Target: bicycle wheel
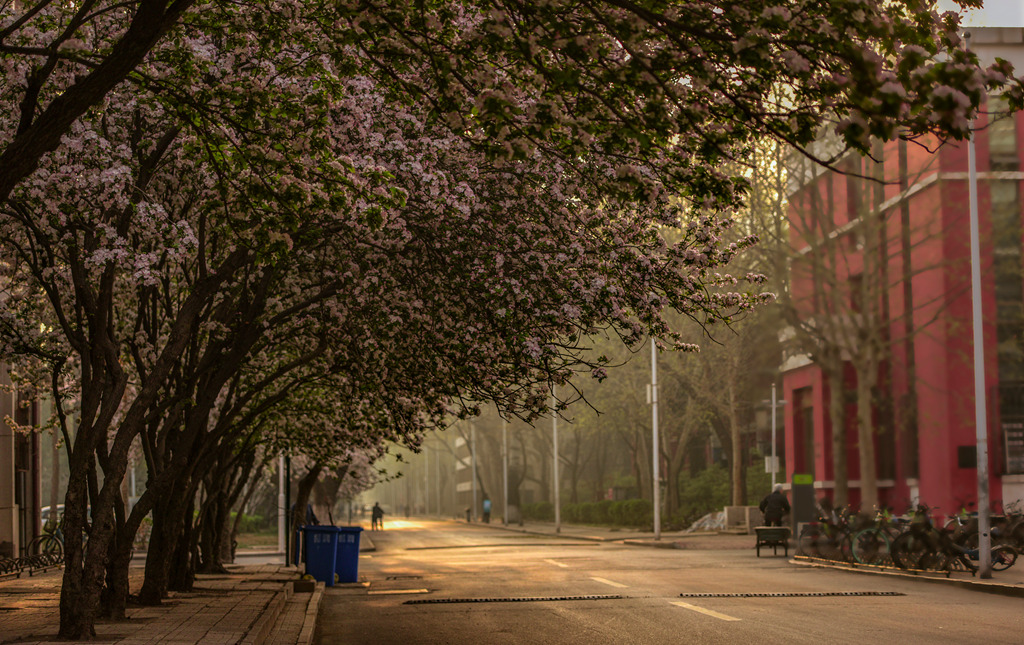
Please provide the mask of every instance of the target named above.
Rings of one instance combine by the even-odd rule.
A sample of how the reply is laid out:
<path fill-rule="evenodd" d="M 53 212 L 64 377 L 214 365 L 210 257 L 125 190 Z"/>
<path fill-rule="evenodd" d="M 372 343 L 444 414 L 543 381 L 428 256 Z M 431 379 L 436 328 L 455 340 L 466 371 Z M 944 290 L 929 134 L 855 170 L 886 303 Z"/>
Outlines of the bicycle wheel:
<path fill-rule="evenodd" d="M 29 546 L 29 555 L 52 554 L 62 554 L 63 548 L 59 540 L 51 534 L 42 534 L 33 539 Z"/>
<path fill-rule="evenodd" d="M 847 561 L 845 545 L 849 544 L 849 536 L 844 532 L 834 529 L 829 534 L 820 536 L 816 545 L 817 550 L 821 557 L 832 561 L 843 562 Z"/>
<path fill-rule="evenodd" d="M 965 555 L 960 553 L 947 554 L 941 570 L 946 571 L 947 576 L 953 572 L 968 572 L 972 574 L 977 573 L 978 566 L 969 558 Z"/>
<path fill-rule="evenodd" d="M 854 535 L 851 542 L 853 556 L 855 561 L 861 564 L 881 564 L 889 555 L 891 545 L 885 532 L 875 527 L 862 530 Z"/>
<path fill-rule="evenodd" d="M 923 560 L 926 565 L 934 561 L 934 553 L 930 547 L 928 540 L 921 536 L 908 532 L 901 535 L 893 542 L 890 551 L 894 564 L 901 569 L 921 570 L 927 567 L 921 565 Z"/>
<path fill-rule="evenodd" d="M 1015 564 L 1018 554 L 1017 550 L 1010 546 L 1005 545 L 1001 545 L 992 549 L 991 556 L 992 569 L 996 571 L 1002 571 L 1010 568 Z"/>
<path fill-rule="evenodd" d="M 821 537 L 821 532 L 819 527 L 810 525 L 804 527 L 801 532 L 798 543 L 798 550 L 799 554 L 809 557 L 819 557 L 817 546 L 818 541 Z"/>

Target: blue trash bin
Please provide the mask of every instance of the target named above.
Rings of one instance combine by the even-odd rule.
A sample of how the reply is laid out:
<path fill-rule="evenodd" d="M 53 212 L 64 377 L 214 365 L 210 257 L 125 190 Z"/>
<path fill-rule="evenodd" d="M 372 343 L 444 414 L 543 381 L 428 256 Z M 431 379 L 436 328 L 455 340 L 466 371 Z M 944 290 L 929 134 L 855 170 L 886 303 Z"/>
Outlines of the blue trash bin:
<path fill-rule="evenodd" d="M 331 526 L 303 526 L 302 530 L 304 536 L 305 566 L 306 573 L 313 576 L 315 580 L 324 582 L 326 586 L 334 586 L 338 548 L 339 528 Z"/>
<path fill-rule="evenodd" d="M 358 582 L 358 558 L 361 527 L 339 527 L 336 562 L 336 570 L 339 582 L 346 583 Z"/>

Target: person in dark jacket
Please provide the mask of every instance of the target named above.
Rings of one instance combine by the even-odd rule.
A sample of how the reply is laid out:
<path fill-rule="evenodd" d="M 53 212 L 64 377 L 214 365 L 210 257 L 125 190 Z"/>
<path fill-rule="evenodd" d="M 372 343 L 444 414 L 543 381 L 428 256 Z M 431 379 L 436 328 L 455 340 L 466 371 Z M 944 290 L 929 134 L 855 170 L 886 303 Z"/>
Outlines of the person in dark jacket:
<path fill-rule="evenodd" d="M 782 490 L 782 484 L 775 484 L 773 491 L 762 500 L 759 507 L 764 516 L 765 526 L 782 526 L 782 517 L 790 512 L 790 506 L 786 497 Z"/>

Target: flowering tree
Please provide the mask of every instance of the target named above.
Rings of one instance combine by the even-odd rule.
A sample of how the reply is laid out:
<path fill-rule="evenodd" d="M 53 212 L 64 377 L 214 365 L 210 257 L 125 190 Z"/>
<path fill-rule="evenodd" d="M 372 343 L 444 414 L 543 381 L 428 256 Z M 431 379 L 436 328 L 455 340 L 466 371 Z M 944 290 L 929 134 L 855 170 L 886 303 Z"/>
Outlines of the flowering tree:
<path fill-rule="evenodd" d="M 7 253 L 4 291 L 21 296 L 2 316 L 3 355 L 43 361 L 54 385 L 75 365 L 82 394 L 79 421 L 69 448 L 72 473 L 66 503 L 69 530 L 83 530 L 87 496 L 94 508 L 88 557 L 71 540 L 61 602 L 61 636 L 89 638 L 98 608 L 103 561 L 116 533 L 116 496 L 135 437 L 176 437 L 152 483 L 155 491 L 193 485 L 191 453 L 251 426 L 219 421 L 239 373 L 287 380 L 317 353 L 331 378 L 345 384 L 346 406 L 366 411 L 381 401 L 401 435 L 410 438 L 461 402 L 493 400 L 504 410 L 529 417 L 545 410 L 549 388 L 580 369 L 602 375 L 602 359 L 585 353 L 582 336 L 608 325 L 630 344 L 649 334 L 678 339 L 661 314 L 671 308 L 701 323 L 727 319 L 762 299 L 714 272 L 754 240 L 722 241 L 746 182 L 718 169 L 765 133 L 804 147 L 824 120 L 833 118 L 847 145 L 865 148 L 868 136 L 966 135 L 968 117 L 986 88 L 1009 84 L 1013 102 L 1021 95 L 1006 66 L 981 71 L 958 45 L 954 23 L 913 0 L 900 3 L 679 3 L 658 11 L 645 4 L 288 2 L 272 10 L 212 4 L 190 14 L 189 4 L 142 1 L 133 6 L 8 5 L 0 10 L 0 147 L 1 236 Z M 349 436 L 379 438 L 372 423 L 357 423 Z M 656 229 L 680 225 L 681 238 L 668 245 Z"/>

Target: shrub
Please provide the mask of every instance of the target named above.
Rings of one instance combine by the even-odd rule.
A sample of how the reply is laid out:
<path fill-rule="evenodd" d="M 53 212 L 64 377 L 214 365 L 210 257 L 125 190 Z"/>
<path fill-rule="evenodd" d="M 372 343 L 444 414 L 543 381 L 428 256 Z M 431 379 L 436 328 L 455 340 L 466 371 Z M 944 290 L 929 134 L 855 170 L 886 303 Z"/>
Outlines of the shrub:
<path fill-rule="evenodd" d="M 522 505 L 522 514 L 524 519 L 543 521 L 552 521 L 554 518 L 554 507 L 551 502 L 544 501 L 535 503 Z"/>
<path fill-rule="evenodd" d="M 238 526 L 238 533 L 254 533 L 264 531 L 267 527 L 267 523 L 262 515 L 250 515 L 242 513 L 242 518 Z M 232 512 L 231 516 L 232 522 L 238 513 Z"/>
<path fill-rule="evenodd" d="M 639 499 L 633 499 L 614 502 L 610 505 L 609 513 L 610 517 L 614 524 L 621 526 L 639 527 L 653 523 L 653 506 L 651 500 Z"/>

